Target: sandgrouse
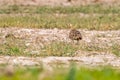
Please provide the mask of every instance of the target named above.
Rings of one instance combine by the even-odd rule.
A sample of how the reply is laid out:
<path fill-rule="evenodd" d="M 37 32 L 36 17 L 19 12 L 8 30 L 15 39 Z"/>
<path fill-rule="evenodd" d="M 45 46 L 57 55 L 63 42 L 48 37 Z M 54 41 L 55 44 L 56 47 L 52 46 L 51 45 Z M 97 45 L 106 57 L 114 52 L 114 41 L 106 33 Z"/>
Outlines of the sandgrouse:
<path fill-rule="evenodd" d="M 69 33 L 69 38 L 74 41 L 75 40 L 77 40 L 77 44 L 79 41 L 80 40 L 82 39 L 82 35 L 81 34 L 78 30 L 74 29 L 71 29 Z"/>

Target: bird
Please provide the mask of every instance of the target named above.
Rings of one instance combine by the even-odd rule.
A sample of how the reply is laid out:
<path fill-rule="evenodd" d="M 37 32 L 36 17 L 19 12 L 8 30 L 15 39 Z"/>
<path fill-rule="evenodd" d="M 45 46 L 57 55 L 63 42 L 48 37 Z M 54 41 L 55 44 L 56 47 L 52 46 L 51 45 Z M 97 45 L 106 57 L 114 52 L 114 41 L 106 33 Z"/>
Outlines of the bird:
<path fill-rule="evenodd" d="M 79 40 L 82 40 L 82 36 L 80 32 L 81 31 L 76 30 L 78 29 L 72 28 L 69 33 L 69 37 L 72 41 L 76 40 L 78 44 Z"/>

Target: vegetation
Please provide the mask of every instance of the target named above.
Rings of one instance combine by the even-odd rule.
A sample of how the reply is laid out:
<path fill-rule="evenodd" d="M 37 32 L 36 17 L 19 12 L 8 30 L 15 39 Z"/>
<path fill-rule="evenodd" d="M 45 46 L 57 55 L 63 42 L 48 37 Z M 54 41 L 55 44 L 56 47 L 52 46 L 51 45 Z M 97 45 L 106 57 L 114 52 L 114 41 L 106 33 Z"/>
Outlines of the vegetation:
<path fill-rule="evenodd" d="M 93 30 L 115 30 L 120 29 L 120 21 L 120 17 L 119 12 L 120 14 L 120 8 L 118 4 L 118 6 L 114 6 L 96 5 L 92 5 L 80 6 L 62 7 L 57 6 L 59 7 L 41 6 L 43 7 L 35 6 L 20 6 L 15 5 L 11 6 L 5 6 L 0 8 L 0 27 L 18 27 L 35 28 L 71 28 L 67 25 L 69 24 L 73 24 L 76 28 L 79 28 Z"/>
<path fill-rule="evenodd" d="M 118 56 L 120 56 L 120 45 L 116 44 L 113 46 L 112 47 L 112 53 Z"/>
<path fill-rule="evenodd" d="M 7 36 L 5 43 L 1 44 L 0 45 L 0 55 L 4 55 L 17 56 L 35 56 L 33 57 L 38 56 L 76 56 L 76 52 L 80 50 L 88 52 L 94 52 L 92 51 L 101 52 L 110 52 L 118 56 L 120 56 L 120 46 L 119 44 L 115 44 L 111 46 L 104 46 L 104 43 L 103 45 L 101 44 L 97 44 L 93 43 L 89 44 L 90 43 L 85 43 L 83 42 L 78 45 L 74 42 L 74 43 L 61 42 L 57 41 L 59 42 L 56 41 L 49 44 L 45 44 L 44 47 L 41 48 L 36 48 L 40 45 L 37 45 L 37 42 L 35 47 L 34 45 L 32 49 L 32 46 L 27 47 L 25 44 L 25 40 L 24 39 L 14 38 L 13 36 L 9 36 L 8 38 Z M 37 49 L 38 53 L 34 54 L 31 52 L 29 51 L 33 51 L 35 50 Z"/>
<path fill-rule="evenodd" d="M 25 55 L 24 52 L 25 48 L 26 48 L 24 43 L 23 40 L 19 39 L 16 39 L 12 34 L 8 34 L 6 37 L 6 41 L 3 42 L 5 43 L 0 44 L 0 55 L 9 55 L 13 56 L 11 55 L 16 56 L 21 55 Z"/>
<path fill-rule="evenodd" d="M 11 74 L 13 75 L 8 75 L 7 73 L 9 72 L 3 72 L 3 74 L 0 74 L 0 80 L 22 80 L 20 79 L 25 80 L 35 80 L 33 79 L 38 80 L 38 77 L 41 72 L 42 72 L 42 68 L 32 67 L 20 68 L 22 67 L 17 67 L 16 69 L 15 67 L 15 71 Z"/>
<path fill-rule="evenodd" d="M 50 55 L 55 56 L 75 56 L 77 51 L 82 50 L 80 51 L 93 52 L 93 51 L 100 52 L 110 52 L 118 56 L 120 56 L 120 45 L 116 44 L 115 44 L 111 46 L 103 46 L 105 45 L 100 46 L 100 44 L 96 44 L 92 43 L 90 44 L 80 43 L 79 45 L 75 45 L 75 43 L 69 44 L 71 43 L 58 42 L 54 42 L 52 43 L 48 45 L 47 45 L 43 48 L 42 49 L 41 55 L 43 56 L 47 55 L 45 56 L 52 56 Z"/>
<path fill-rule="evenodd" d="M 67 43 L 61 42 L 54 42 L 50 44 L 45 46 L 46 47 L 42 48 L 42 52 L 40 54 L 44 56 L 52 56 L 50 55 L 55 56 L 73 56 L 75 52 L 76 51 L 80 48 L 78 46 Z"/>
<path fill-rule="evenodd" d="M 94 30 L 116 30 L 120 29 L 120 5 L 113 6 L 109 6 L 96 4 L 96 5 L 76 6 L 67 7 L 63 7 L 57 6 L 58 7 L 42 6 L 17 6 L 19 5 L 6 6 L 0 7 L 0 27 L 11 27 L 32 28 L 64 28 L 62 29 L 68 28 L 69 30 L 70 26 L 67 25 L 71 23 L 74 27 L 83 29 Z M 66 69 L 66 68 L 60 68 L 55 69 L 55 67 L 52 72 L 49 72 L 49 70 L 46 74 L 43 68 L 36 67 L 16 68 L 14 69 L 16 69 L 13 74 L 14 75 L 7 75 L 4 73 L 1 74 L 2 70 L 0 65 L 0 80 L 119 80 L 120 78 L 120 74 L 119 70 L 107 67 L 94 68 L 94 69 L 85 68 L 81 67 L 82 68 L 77 68 L 74 66 L 71 67 Z M 75 56 L 76 51 L 80 50 L 90 52 L 94 51 L 103 52 L 108 51 L 118 56 L 120 56 L 120 45 L 106 46 L 105 46 L 100 43 L 102 46 L 98 44 L 92 44 L 94 43 L 89 44 L 81 43 L 80 45 L 76 45 L 72 43 L 58 42 L 53 42 L 49 44 L 45 44 L 45 46 L 44 47 L 39 49 L 39 54 L 32 54 L 26 51 L 28 50 L 33 51 L 34 48 L 28 47 L 25 44 L 25 40 L 17 38 L 16 38 L 11 34 L 5 37 L 4 43 L 0 43 L 0 55 L 21 56 Z M 1 34 L 0 34 L 0 40 L 1 38 Z M 37 48 L 34 46 L 33 46 L 33 47 Z"/>
<path fill-rule="evenodd" d="M 45 80 L 81 80 L 79 79 L 86 80 L 119 80 L 120 78 L 120 72 L 118 70 L 107 67 L 95 68 L 94 69 L 90 68 L 81 67 L 81 68 L 72 67 L 65 69 L 67 68 L 61 68 L 57 69 L 59 68 L 53 70 L 51 73 L 47 72 L 44 72 L 44 70 L 40 68 L 32 68 L 28 67 L 30 68 L 22 68 L 16 69 L 16 70 L 13 75 L 9 76 L 5 74 L 3 74 L 1 75 L 0 73 L 0 80 L 22 80 L 20 79 L 25 80 L 42 80 L 40 79 Z"/>
<path fill-rule="evenodd" d="M 113 13 L 118 14 L 120 13 L 120 5 L 111 5 L 113 6 L 108 5 L 96 4 L 95 5 L 91 5 L 79 6 L 62 6 L 64 7 L 60 6 L 55 7 L 49 6 L 24 6 L 16 5 L 4 6 L 0 8 L 0 14 L 4 14 L 19 13 L 32 13 L 30 14 L 35 13 L 33 14 L 37 13 L 39 14 L 50 13 L 48 14 L 55 13 L 62 13 L 66 14 L 79 13 L 85 13 L 87 14 L 92 13 L 107 14 Z"/>

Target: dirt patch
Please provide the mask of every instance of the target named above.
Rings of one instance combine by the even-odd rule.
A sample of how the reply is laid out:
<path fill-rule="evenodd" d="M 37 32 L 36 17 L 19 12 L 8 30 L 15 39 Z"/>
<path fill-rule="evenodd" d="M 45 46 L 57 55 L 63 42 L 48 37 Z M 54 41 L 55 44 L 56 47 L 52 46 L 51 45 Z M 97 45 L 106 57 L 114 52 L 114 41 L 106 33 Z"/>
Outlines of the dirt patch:
<path fill-rule="evenodd" d="M 5 64 L 12 65 L 16 66 L 14 65 L 25 66 L 38 66 L 40 65 L 48 69 L 51 69 L 53 66 L 58 65 L 62 65 L 60 64 L 65 65 L 67 65 L 71 63 L 72 62 L 76 63 L 78 65 L 97 66 L 105 66 L 109 65 L 115 67 L 120 67 L 120 58 L 115 56 L 116 55 L 110 54 L 102 53 L 104 54 L 100 54 L 88 56 L 72 57 L 52 57 L 54 56 L 48 57 L 33 57 L 35 58 L 27 57 L 21 57 L 23 56 L 19 57 L 15 57 L 5 56 L 0 56 L 0 64 Z"/>

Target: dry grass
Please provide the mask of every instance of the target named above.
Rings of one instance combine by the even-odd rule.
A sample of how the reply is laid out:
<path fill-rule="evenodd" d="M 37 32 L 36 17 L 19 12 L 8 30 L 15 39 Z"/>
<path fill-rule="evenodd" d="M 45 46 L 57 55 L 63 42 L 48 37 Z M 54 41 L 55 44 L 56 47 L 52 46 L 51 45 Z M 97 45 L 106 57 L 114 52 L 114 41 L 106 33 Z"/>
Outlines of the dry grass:
<path fill-rule="evenodd" d="M 100 16 L 94 16 L 90 15 L 87 17 L 82 16 L 84 17 L 82 17 L 78 14 L 73 14 L 61 15 L 57 16 L 54 14 L 46 14 L 34 15 L 26 14 L 28 15 L 23 14 L 25 15 L 20 14 L 22 15 L 15 15 L 17 16 L 9 15 L 1 15 L 0 20 L 1 23 L 0 24 L 1 27 L 19 27 L 24 28 L 22 27 L 27 28 L 64 28 L 62 29 L 66 28 L 70 28 L 71 27 L 67 25 L 70 24 L 70 23 L 77 28 L 92 30 L 116 30 L 120 29 L 119 21 L 120 21 L 119 19 L 120 15 L 113 15 L 109 16 L 105 14 Z"/>
<path fill-rule="evenodd" d="M 0 8 L 0 27 L 17 27 L 34 28 L 69 28 L 68 24 L 72 24 L 77 28 L 87 29 L 92 30 L 116 30 L 120 29 L 119 24 L 120 18 L 119 12 L 120 14 L 120 8 L 118 4 L 118 6 L 114 6 L 96 5 L 92 5 L 80 6 L 62 7 L 58 7 L 41 6 L 43 7 L 35 6 L 22 6 L 15 5 L 11 6 L 5 6 Z"/>

